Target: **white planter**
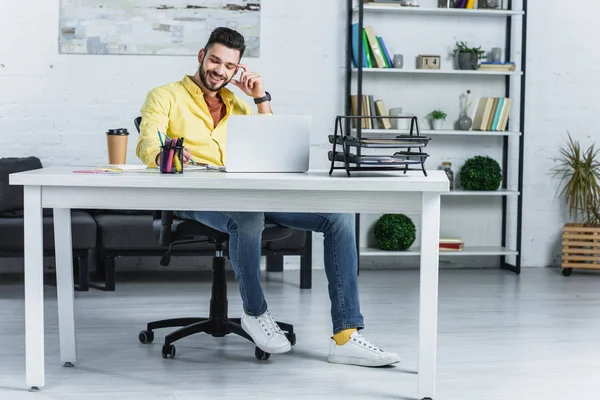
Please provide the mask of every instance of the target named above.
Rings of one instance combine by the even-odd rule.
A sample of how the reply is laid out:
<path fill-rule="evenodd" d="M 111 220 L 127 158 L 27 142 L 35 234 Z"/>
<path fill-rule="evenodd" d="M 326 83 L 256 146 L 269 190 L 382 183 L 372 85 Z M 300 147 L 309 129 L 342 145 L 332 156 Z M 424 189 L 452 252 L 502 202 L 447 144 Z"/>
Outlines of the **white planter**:
<path fill-rule="evenodd" d="M 443 124 L 444 120 L 438 119 L 434 119 L 433 121 L 432 119 L 432 124 L 433 130 L 442 130 L 443 128 Z"/>

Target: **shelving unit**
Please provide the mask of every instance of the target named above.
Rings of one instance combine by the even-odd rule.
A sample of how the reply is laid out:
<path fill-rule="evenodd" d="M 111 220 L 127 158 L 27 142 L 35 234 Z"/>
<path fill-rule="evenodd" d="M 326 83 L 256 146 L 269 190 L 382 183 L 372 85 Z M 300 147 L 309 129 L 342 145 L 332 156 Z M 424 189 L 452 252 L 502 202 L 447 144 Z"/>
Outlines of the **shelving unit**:
<path fill-rule="evenodd" d="M 522 71 L 489 71 L 467 70 L 461 70 L 445 69 L 437 70 L 415 69 L 394 69 L 372 68 L 363 68 L 363 73 L 392 74 L 429 74 L 440 75 L 444 74 L 461 75 L 472 75 L 476 76 L 478 75 L 482 76 L 489 75 L 522 75 Z M 354 68 L 352 70 L 353 73 L 358 73 L 358 69 Z"/>
<path fill-rule="evenodd" d="M 495 191 L 473 191 L 458 189 L 456 189 L 451 191 L 442 193 L 443 196 L 518 196 L 520 192 L 509 190 L 503 189 L 499 189 Z"/>
<path fill-rule="evenodd" d="M 508 249 L 500 246 L 465 246 L 463 251 L 454 251 L 440 250 L 440 253 L 445 256 L 507 256 L 511 255 L 515 256 L 519 253 L 517 251 Z M 386 251 L 375 248 L 365 247 L 360 249 L 360 254 L 364 256 L 420 256 L 420 249 L 418 246 L 414 246 L 407 251 Z"/>
<path fill-rule="evenodd" d="M 453 198 L 460 203 L 460 197 L 478 199 L 490 198 L 490 207 L 501 204 L 501 222 L 498 245 L 471 245 L 466 240 L 463 251 L 452 251 L 440 250 L 440 257 L 479 256 L 499 256 L 501 267 L 519 274 L 521 267 L 521 247 L 523 170 L 525 70 L 527 0 L 508 0 L 508 9 L 501 10 L 436 8 L 427 6 L 427 0 L 422 0 L 423 7 L 415 7 L 375 4 L 363 4 L 361 0 L 347 0 L 347 18 L 345 115 L 352 115 L 351 95 L 358 95 L 358 116 L 361 116 L 363 88 L 366 79 L 376 79 L 385 82 L 385 92 L 401 88 L 404 80 L 412 85 L 419 85 L 419 91 L 431 93 L 437 87 L 422 83 L 429 79 L 468 79 L 491 79 L 503 86 L 503 93 L 498 93 L 496 97 L 511 97 L 514 101 L 506 131 L 482 131 L 472 130 L 464 131 L 451 129 L 435 130 L 422 129 L 421 134 L 432 138 L 432 143 L 439 139 L 454 137 L 482 141 L 489 139 L 501 142 L 501 161 L 498 155 L 503 173 L 501 189 L 489 192 L 479 192 L 457 189 L 444 194 L 443 198 Z M 378 30 L 378 22 L 401 25 L 405 21 L 414 21 L 418 16 L 429 29 L 433 24 L 432 20 L 444 19 L 448 25 L 453 22 L 460 22 L 452 26 L 452 32 L 443 31 L 452 38 L 440 36 L 448 46 L 453 46 L 455 41 L 460 41 L 461 34 L 471 28 L 469 22 L 489 18 L 504 26 L 504 58 L 516 62 L 516 71 L 459 70 L 443 64 L 440 70 L 410 68 L 411 61 L 405 53 L 404 68 L 369 68 L 362 65 L 363 42 L 359 34 L 358 47 L 358 66 L 353 65 L 352 59 L 353 43 L 353 24 L 358 23 L 358 32 L 362 32 L 365 26 L 371 25 Z M 361 215 L 356 215 L 357 247 L 361 256 L 417 256 L 421 253 L 417 245 L 406 251 L 383 251 L 361 242 L 365 235 L 361 234 Z M 384 138 L 406 133 L 405 129 L 364 129 L 359 124 L 356 128 L 347 130 L 357 137 L 379 135 Z M 410 39 L 413 43 L 419 40 L 420 35 L 416 32 Z M 487 222 L 473 219 L 472 224 Z M 429 149 L 430 156 L 435 155 L 435 149 Z M 510 151 L 517 152 L 516 157 L 508 155 Z M 432 54 L 430 50 L 424 50 L 422 54 Z M 480 152 L 474 148 L 473 154 Z M 509 234 L 513 242 L 509 244 Z M 415 102 L 424 100 L 415 98 Z"/>
<path fill-rule="evenodd" d="M 363 12 L 392 12 L 392 13 L 396 12 L 408 14 L 427 15 L 450 15 L 474 17 L 475 16 L 497 17 L 518 16 L 524 15 L 524 11 L 516 10 L 496 10 L 474 9 L 435 8 L 417 7 L 406 7 L 393 5 L 373 4 L 365 4 L 363 8 Z M 358 6 L 354 6 L 352 9 L 353 13 L 357 13 L 361 11 Z"/>
<path fill-rule="evenodd" d="M 421 130 L 421 134 L 426 136 L 437 135 L 449 135 L 472 136 L 520 136 L 522 132 L 496 131 L 472 131 L 450 130 Z M 383 134 L 388 135 L 401 134 L 405 134 L 409 132 L 407 130 L 385 129 L 362 129 L 362 134 L 366 135 L 373 134 Z M 351 131 L 355 132 L 356 130 Z"/>

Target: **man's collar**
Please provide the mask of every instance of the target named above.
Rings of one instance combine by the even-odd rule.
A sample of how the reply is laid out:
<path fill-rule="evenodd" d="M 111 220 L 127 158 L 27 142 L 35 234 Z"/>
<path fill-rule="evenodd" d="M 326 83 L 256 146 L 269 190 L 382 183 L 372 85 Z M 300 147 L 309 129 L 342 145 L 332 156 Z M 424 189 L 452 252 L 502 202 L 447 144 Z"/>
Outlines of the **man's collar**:
<path fill-rule="evenodd" d="M 193 80 L 191 76 L 185 75 L 181 82 L 188 92 L 193 96 L 203 96 L 203 92 Z M 225 87 L 223 87 L 218 92 L 220 96 L 223 100 L 232 100 L 234 96 L 234 93 Z"/>

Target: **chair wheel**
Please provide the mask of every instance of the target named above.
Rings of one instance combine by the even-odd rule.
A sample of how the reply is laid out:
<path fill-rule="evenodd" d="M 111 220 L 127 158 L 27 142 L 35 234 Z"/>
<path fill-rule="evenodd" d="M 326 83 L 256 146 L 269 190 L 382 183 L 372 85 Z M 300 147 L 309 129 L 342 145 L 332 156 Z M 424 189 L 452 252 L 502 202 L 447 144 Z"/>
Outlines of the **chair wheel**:
<path fill-rule="evenodd" d="M 264 351 L 257 347 L 255 349 L 255 356 L 257 360 L 268 360 L 270 357 L 270 353 Z"/>
<path fill-rule="evenodd" d="M 292 346 L 296 344 L 296 337 L 295 333 L 291 332 L 293 333 L 286 333 L 286 336 L 287 338 L 290 342 Z"/>
<path fill-rule="evenodd" d="M 153 331 L 141 331 L 139 334 L 138 338 L 140 342 L 144 344 L 148 344 L 152 343 L 154 339 L 154 335 Z"/>
<path fill-rule="evenodd" d="M 171 255 L 170 253 L 166 253 L 161 257 L 160 264 L 162 266 L 169 266 L 169 265 L 171 261 Z"/>
<path fill-rule="evenodd" d="M 176 353 L 175 346 L 171 345 L 163 345 L 162 350 L 162 354 L 163 358 L 174 358 Z"/>
<path fill-rule="evenodd" d="M 573 271 L 573 269 L 571 268 L 564 268 L 562 271 L 563 276 L 567 277 L 571 275 Z"/>

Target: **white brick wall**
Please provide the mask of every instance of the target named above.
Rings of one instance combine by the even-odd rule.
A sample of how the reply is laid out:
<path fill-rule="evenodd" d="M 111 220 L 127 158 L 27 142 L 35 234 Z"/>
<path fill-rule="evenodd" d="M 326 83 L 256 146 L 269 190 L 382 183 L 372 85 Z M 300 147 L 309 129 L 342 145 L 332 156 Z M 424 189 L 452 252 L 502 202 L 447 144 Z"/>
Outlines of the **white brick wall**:
<path fill-rule="evenodd" d="M 107 158 L 104 133 L 108 128 L 125 127 L 134 132 L 133 119 L 137 114 L 148 90 L 155 86 L 180 79 L 186 74 L 193 74 L 197 67 L 196 57 L 59 55 L 58 50 L 58 1 L 34 0 L 25 4 L 15 0 L 0 0 L 0 130 L 0 156 L 39 156 L 44 165 L 107 163 Z M 245 63 L 264 77 L 265 85 L 273 97 L 272 105 L 276 113 L 300 113 L 312 115 L 314 125 L 312 166 L 318 168 L 326 167 L 326 150 L 321 144 L 333 127 L 334 116 L 343 109 L 343 59 L 344 11 L 335 2 L 262 0 L 261 31 L 261 58 L 245 58 Z M 315 262 L 322 263 L 321 236 L 315 234 Z M 128 162 L 139 162 L 135 155 L 135 133 L 129 143 Z M 1 258 L 0 265 L 20 266 L 22 262 L 11 263 Z M 140 260 L 121 260 L 134 266 Z M 190 264 L 191 258 L 184 258 L 182 265 Z"/>
<path fill-rule="evenodd" d="M 527 61 L 527 79 L 524 193 L 523 246 L 523 264 L 527 266 L 539 266 L 560 265 L 560 229 L 567 220 L 562 198 L 555 198 L 558 181 L 551 178 L 549 171 L 555 163 L 550 158 L 559 154 L 559 147 L 564 144 L 568 131 L 586 146 L 595 141 L 600 143 L 597 111 L 600 107 L 600 99 L 594 94 L 600 83 L 598 71 L 600 55 L 595 49 L 594 41 L 598 30 L 596 17 L 600 5 L 591 3 L 574 7 L 566 7 L 564 2 L 557 0 L 529 1 Z"/>
<path fill-rule="evenodd" d="M 109 128 L 124 127 L 134 131 L 132 120 L 138 113 L 147 91 L 154 86 L 180 79 L 185 73 L 193 73 L 197 66 L 195 57 L 111 56 L 79 56 L 58 54 L 58 1 L 35 0 L 25 3 L 14 0 L 1 0 L 0 8 L 0 156 L 38 155 L 45 165 L 64 164 L 93 164 L 106 162 L 104 131 Z M 546 173 L 552 164 L 548 157 L 556 153 L 567 130 L 583 138 L 599 138 L 592 113 L 599 105 L 593 91 L 599 78 L 595 69 L 600 57 L 591 44 L 594 40 L 595 12 L 581 12 L 581 7 L 566 8 L 559 0 L 530 1 L 528 55 L 524 229 L 524 246 L 523 263 L 527 266 L 544 266 L 558 263 L 560 228 L 565 220 L 560 201 L 554 201 L 555 185 Z M 268 89 L 274 97 L 273 106 L 277 113 L 305 113 L 314 116 L 312 167 L 326 167 L 327 135 L 333 130 L 333 117 L 343 110 L 343 65 L 345 10 L 343 1 L 306 0 L 302 1 L 262 0 L 261 59 L 245 59 L 248 65 L 263 75 Z M 135 162 L 135 133 L 129 146 L 128 161 Z M 321 263 L 320 236 L 316 235 L 315 261 Z"/>

